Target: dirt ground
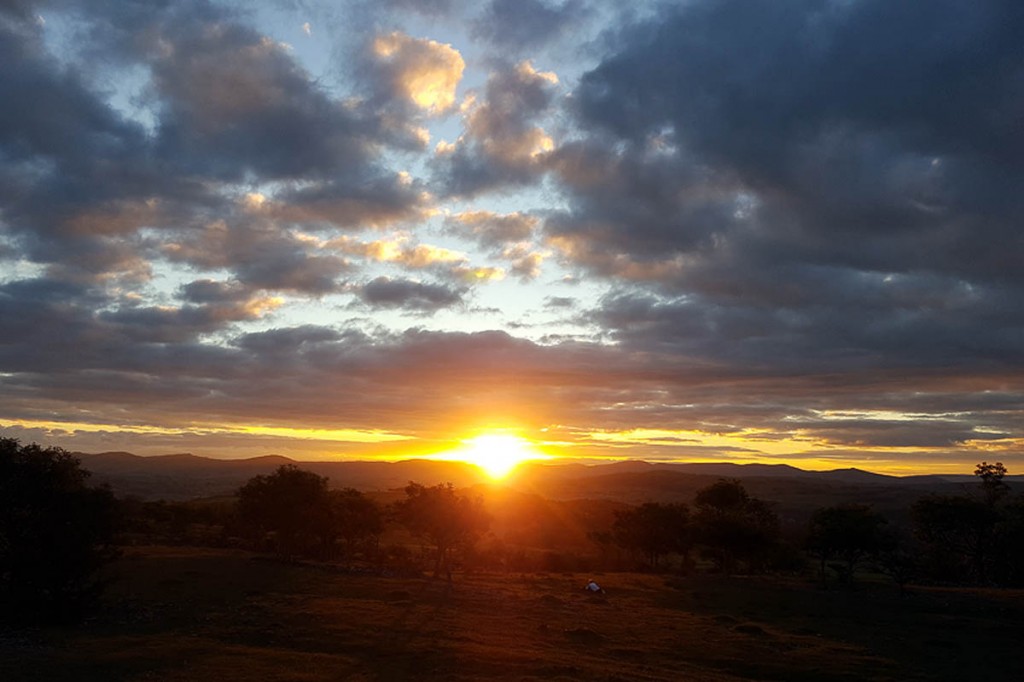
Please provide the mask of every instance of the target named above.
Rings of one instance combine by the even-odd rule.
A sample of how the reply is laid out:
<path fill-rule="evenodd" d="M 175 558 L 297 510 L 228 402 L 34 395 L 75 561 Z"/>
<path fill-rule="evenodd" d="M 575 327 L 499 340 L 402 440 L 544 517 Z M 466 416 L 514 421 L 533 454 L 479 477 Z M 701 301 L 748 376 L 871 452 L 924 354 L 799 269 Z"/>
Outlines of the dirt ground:
<path fill-rule="evenodd" d="M 120 680 L 216 681 L 438 680 L 824 680 L 1016 680 L 1024 663 L 1024 592 L 915 588 L 904 598 L 891 585 L 865 584 L 852 591 L 825 590 L 800 579 L 763 578 L 679 577 L 632 574 L 485 574 L 456 576 L 455 583 L 354 573 L 337 567 L 286 564 L 241 552 L 154 547 L 129 550 L 116 565 L 103 609 L 84 625 L 69 629 L 0 631 L 0 681 Z M 608 590 L 606 595 L 590 596 L 581 589 L 592 576 Z"/>

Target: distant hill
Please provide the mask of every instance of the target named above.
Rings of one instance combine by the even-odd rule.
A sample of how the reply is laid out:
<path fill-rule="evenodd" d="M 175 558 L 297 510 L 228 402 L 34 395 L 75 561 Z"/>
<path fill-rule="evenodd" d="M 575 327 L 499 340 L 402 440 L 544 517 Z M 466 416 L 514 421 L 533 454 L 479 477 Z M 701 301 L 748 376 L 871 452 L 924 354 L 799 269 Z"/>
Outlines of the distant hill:
<path fill-rule="evenodd" d="M 367 461 L 342 462 L 298 461 L 282 456 L 265 456 L 245 459 L 225 460 L 202 457 L 186 453 L 155 456 L 140 456 L 125 452 L 74 453 L 82 462 L 83 467 L 93 473 L 93 482 L 109 484 L 116 494 L 134 496 L 146 499 L 183 500 L 232 494 L 253 476 L 271 473 L 281 465 L 292 464 L 329 478 L 332 488 L 350 487 L 362 490 L 386 490 L 403 486 L 412 480 L 429 485 L 446 481 L 462 488 L 485 481 L 486 477 L 479 468 L 465 463 L 424 460 L 410 460 L 397 462 Z"/>
<path fill-rule="evenodd" d="M 912 502 L 927 493 L 959 493 L 975 479 L 970 475 L 893 477 L 851 468 L 820 472 L 804 470 L 788 465 L 717 463 L 652 463 L 639 460 L 597 464 L 541 462 L 524 464 L 499 486 L 557 500 L 601 500 L 635 504 L 647 501 L 692 501 L 695 492 L 723 477 L 741 479 L 751 494 L 771 502 L 782 515 L 803 519 L 810 509 L 844 503 L 871 504 L 881 511 L 906 510 Z M 125 452 L 107 452 L 94 454 L 76 453 L 96 482 L 109 484 L 116 494 L 151 499 L 182 500 L 231 494 L 253 476 L 271 473 L 282 464 L 294 464 L 328 478 L 333 488 L 350 487 L 366 491 L 386 491 L 401 488 L 411 481 L 432 485 L 448 481 L 460 488 L 491 483 L 481 469 L 466 463 L 417 459 L 395 462 L 373 461 L 328 462 L 297 461 L 279 455 L 235 460 L 212 459 L 185 453 L 144 457 Z M 1023 476 L 1012 476 L 1006 479 L 1018 488 L 1024 488 Z"/>
<path fill-rule="evenodd" d="M 835 480 L 884 482 L 902 479 L 852 468 L 823 471 L 808 471 L 786 464 L 741 464 L 726 462 L 686 463 L 655 463 L 633 460 L 605 464 L 591 465 L 577 463 L 569 464 L 536 462 L 521 467 L 520 476 L 528 476 L 544 471 L 548 477 L 571 478 L 594 476 L 603 476 L 614 473 L 645 473 L 665 471 L 715 477 L 744 479 L 754 477 L 804 478 L 813 479 L 829 478 Z"/>

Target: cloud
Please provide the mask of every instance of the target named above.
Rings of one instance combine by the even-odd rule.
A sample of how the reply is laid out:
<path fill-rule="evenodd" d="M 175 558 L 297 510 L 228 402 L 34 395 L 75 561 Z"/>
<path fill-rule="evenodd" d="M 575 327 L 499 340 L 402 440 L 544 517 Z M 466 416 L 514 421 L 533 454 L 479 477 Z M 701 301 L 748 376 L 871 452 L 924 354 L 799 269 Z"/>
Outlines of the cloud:
<path fill-rule="evenodd" d="M 697 2 L 664 11 L 611 39 L 611 53 L 582 78 L 570 100 L 582 135 L 550 154 L 551 173 L 567 196 L 567 208 L 547 214 L 544 233 L 563 259 L 620 286 L 598 309 L 595 319 L 615 338 L 634 347 L 655 348 L 700 362 L 786 372 L 945 371 L 950 365 L 980 371 L 993 364 L 1015 374 L 1021 366 L 1009 348 L 1024 329 L 1011 301 L 1024 293 L 1024 279 L 1010 261 L 1024 255 L 1024 241 L 1014 227 L 1024 205 L 1012 187 L 1024 178 L 1022 133 L 1008 122 L 1020 92 L 1014 33 L 1024 18 L 1004 5 L 983 10 L 951 4 L 870 2 L 788 3 Z"/>
<path fill-rule="evenodd" d="M 511 266 L 511 272 L 525 282 L 535 279 L 540 275 L 542 264 L 547 254 L 531 250 L 530 244 L 516 244 L 504 248 L 501 253 L 501 257 L 508 261 Z"/>
<path fill-rule="evenodd" d="M 417 311 L 430 312 L 460 304 L 462 300 L 462 293 L 442 285 L 423 283 L 405 279 L 391 279 L 387 277 L 379 277 L 362 286 L 358 293 L 363 301 L 373 307 L 384 308 L 398 308 Z"/>
<path fill-rule="evenodd" d="M 61 263 L 77 277 L 93 277 L 120 270 L 139 270 L 138 258 L 113 237 L 133 230 L 132 220 L 156 220 L 157 169 L 146 153 L 147 138 L 139 125 L 126 120 L 88 89 L 72 68 L 63 68 L 45 49 L 41 27 L 30 21 L 0 20 L 0 60 L 7 66 L 0 74 L 0 96 L 7 104 L 0 113 L 0 200 L 3 226 L 16 236 L 28 259 L 46 263 Z M 166 180 L 163 191 L 168 198 L 190 191 L 172 178 Z"/>
<path fill-rule="evenodd" d="M 19 367 L 0 387 L 0 399 L 8 408 L 4 418 L 95 421 L 96 413 L 130 424 L 154 425 L 255 423 L 337 427 L 338 414 L 343 414 L 347 428 L 379 429 L 384 422 L 399 430 L 444 437 L 460 421 L 499 413 L 513 419 L 558 403 L 558 392 L 590 381 L 598 349 L 545 349 L 499 332 L 472 334 L 413 331 L 395 335 L 368 335 L 352 329 L 306 326 L 240 334 L 230 345 L 202 346 L 184 341 L 171 344 L 158 341 L 172 328 L 170 316 L 159 324 L 132 326 L 133 320 L 60 319 L 64 335 L 39 336 L 37 357 L 47 371 L 35 374 L 24 370 L 31 366 L 32 346 L 0 344 L 0 368 Z M 438 289 L 410 287 L 408 281 L 394 286 L 382 281 L 367 290 L 383 304 L 437 306 L 456 300 Z M 68 311 L 50 307 L 41 314 L 66 315 Z M 149 338 L 131 338 L 131 333 L 149 329 Z"/>
<path fill-rule="evenodd" d="M 425 244 L 418 244 L 403 248 L 392 256 L 383 259 L 398 263 L 410 268 L 419 269 L 430 267 L 439 264 L 461 263 L 467 261 L 467 256 L 460 252 Z"/>
<path fill-rule="evenodd" d="M 248 172 L 267 179 L 306 177 L 328 178 L 371 163 L 372 127 L 354 112 L 331 100 L 296 62 L 288 49 L 245 26 L 225 22 L 201 23 L 191 22 L 167 22 L 153 27 L 155 35 L 144 57 L 152 70 L 154 87 L 165 105 L 159 129 L 158 149 L 186 169 L 225 180 L 239 180 Z"/>
<path fill-rule="evenodd" d="M 228 9 L 200 1 L 125 8 L 115 4 L 93 3 L 54 6 L 54 11 L 82 27 L 64 49 L 81 60 L 64 62 L 48 52 L 41 27 L 31 20 L 3 22 L 0 58 L 11 67 L 0 74 L 0 96 L 15 104 L 0 112 L 0 199 L 5 227 L 16 234 L 25 259 L 48 265 L 53 276 L 111 282 L 119 278 L 139 281 L 150 276 L 141 233 L 196 231 L 218 218 L 231 220 L 238 183 L 278 183 L 266 201 L 264 218 L 277 220 L 286 232 L 294 222 L 319 227 L 356 228 L 387 225 L 424 215 L 429 199 L 423 188 L 405 174 L 389 171 L 379 160 L 380 147 L 394 136 L 378 116 L 332 97 L 297 61 L 288 48 L 260 34 Z M 93 86 L 102 67 L 144 79 L 146 126 L 107 102 L 111 94 Z M 251 268 L 247 279 L 279 288 L 325 291 L 341 263 L 316 259 L 313 276 L 304 282 Z"/>
<path fill-rule="evenodd" d="M 642 453 L 724 453 L 831 459 L 882 456 L 886 447 L 916 458 L 1014 456 L 1021 444 L 1024 262 L 1020 39 L 1024 17 L 1011 3 L 696 0 L 621 11 L 578 1 L 388 3 L 338 11 L 297 2 L 279 27 L 260 26 L 265 14 L 205 0 L 127 2 L 6 2 L 0 17 L 0 259 L 0 320 L 0 402 L 5 422 L 167 426 L 204 422 L 394 429 L 430 438 L 498 418 L 551 427 L 598 448 L 622 447 L 621 434 L 647 435 Z M 503 322 L 538 342 L 493 330 L 477 334 L 387 328 L 396 315 L 373 315 L 377 309 L 419 314 L 458 309 L 469 327 L 498 324 L 500 309 L 466 307 L 474 286 L 509 276 L 529 281 L 541 274 L 577 287 L 578 299 L 535 292 L 536 317 Z M 452 46 L 403 32 L 441 17 L 461 20 Z M 319 38 L 292 49 L 266 34 L 296 33 L 305 21 Z M 567 84 L 518 58 L 554 54 Z M 443 201 L 515 192 L 474 210 Z M 324 326 L 312 326 L 296 299 L 322 304 Z M 328 40 L 336 48 L 327 66 L 306 51 Z M 481 248 L 463 253 L 437 239 L 455 236 Z M 467 32 L 480 40 L 464 58 L 457 48 Z"/>
<path fill-rule="evenodd" d="M 301 187 L 284 189 L 276 194 L 271 202 L 259 208 L 263 215 L 288 223 L 300 223 L 312 228 L 321 227 L 334 227 L 355 229 L 370 228 L 381 228 L 405 221 L 413 221 L 425 218 L 432 212 L 431 198 L 421 185 L 401 172 L 390 175 L 376 172 L 363 178 L 339 178 L 323 182 L 306 182 Z"/>
<path fill-rule="evenodd" d="M 790 373 L 785 364 L 714 360 L 705 353 L 682 356 L 678 339 L 702 331 L 699 324 L 685 330 L 670 309 L 619 302 L 619 325 L 651 338 L 643 348 L 631 342 L 616 346 L 566 341 L 540 345 L 498 331 L 473 334 L 413 330 L 399 334 L 309 325 L 237 334 L 229 344 L 199 344 L 194 335 L 229 328 L 210 311 L 250 300 L 245 287 L 230 281 L 197 280 L 183 287 L 181 307 L 123 309 L 114 314 L 85 312 L 104 307 L 104 297 L 81 285 L 41 280 L 0 286 L 0 315 L 20 322 L 0 333 L 0 370 L 6 374 L 0 389 L 6 420 L 95 421 L 97 413 L 121 423 L 150 425 L 264 423 L 336 428 L 341 413 L 348 428 L 387 429 L 431 438 L 472 423 L 496 419 L 539 426 L 557 424 L 624 432 L 640 428 L 677 431 L 681 422 L 695 433 L 730 435 L 731 447 L 756 434 L 759 449 L 772 441 L 781 450 L 802 442 L 807 451 L 895 446 L 928 448 L 1001 446 L 1023 436 L 1019 422 L 1021 378 L 994 368 L 987 377 L 950 368 L 943 376 L 931 371 L 889 373 L 873 362 L 838 384 L 833 368 Z M 428 312 L 459 292 L 405 280 L 384 280 L 367 284 L 361 294 L 380 303 Z M 1003 390 L 985 390 L 998 377 Z M 660 332 L 667 327 L 675 330 L 675 340 Z"/>
<path fill-rule="evenodd" d="M 541 0 L 492 0 L 481 15 L 472 24 L 473 33 L 499 47 L 505 54 L 516 53 L 540 47 L 558 37 L 571 25 L 577 25 L 586 19 L 590 12 L 584 3 L 576 0 L 550 4 Z"/>
<path fill-rule="evenodd" d="M 929 3 L 905 3 L 897 7 L 875 2 L 835 3 L 812 10 L 816 3 L 748 8 L 736 2 L 694 4 L 627 33 L 617 53 L 584 77 L 574 98 L 582 121 L 641 147 L 667 134 L 679 150 L 672 154 L 696 168 L 704 168 L 755 200 L 749 220 L 763 223 L 781 249 L 794 249 L 794 256 L 880 270 L 942 267 L 977 276 L 956 250 L 979 240 L 965 238 L 979 226 L 994 237 L 1007 234 L 1005 217 L 1022 208 L 995 177 L 1020 174 L 1021 166 L 1006 154 L 1024 140 L 1009 124 L 1008 112 L 1017 90 L 1015 70 L 1005 60 L 1013 49 L 1012 28 L 1021 19 L 1013 13 L 966 10 L 950 4 L 934 10 Z M 953 43 L 932 40 L 938 34 L 956 36 Z M 905 248 L 923 238 L 929 249 Z M 972 176 L 990 177 L 990 182 L 971 181 Z M 789 221 L 788 234 L 775 221 Z"/>
<path fill-rule="evenodd" d="M 479 102 L 473 96 L 465 102 L 463 115 L 465 131 L 454 143 L 438 145 L 432 162 L 436 177 L 446 194 L 454 196 L 471 196 L 487 191 L 536 182 L 544 170 L 544 159 L 554 148 L 554 141 L 537 123 L 550 109 L 558 80 L 554 73 L 538 71 L 526 60 L 515 66 L 503 66 L 491 74 Z"/>
<path fill-rule="evenodd" d="M 499 214 L 488 211 L 466 211 L 446 218 L 445 224 L 453 234 L 471 237 L 486 248 L 497 248 L 513 242 L 529 241 L 533 238 L 539 219 L 524 213 L 518 212 L 507 214 Z"/>
<path fill-rule="evenodd" d="M 251 318 L 273 308 L 273 301 L 256 299 L 233 305 L 148 306 L 130 298 L 114 297 L 94 285 L 43 278 L 0 284 L 0 314 L 6 319 L 19 321 L 19 327 L 10 326 L 0 337 L 0 371 L 11 373 L 12 386 L 26 382 L 35 386 L 57 403 L 67 403 L 73 411 L 79 380 L 99 380 L 110 371 L 123 371 L 133 375 L 132 382 L 147 373 L 180 372 L 189 377 L 209 372 L 220 353 L 216 347 L 202 347 L 195 342 L 199 335 L 225 329 L 234 321 Z"/>
<path fill-rule="evenodd" d="M 463 4 L 463 0 L 382 0 L 381 5 L 392 11 L 404 12 L 411 11 L 429 17 L 442 17 L 451 13 Z"/>
<path fill-rule="evenodd" d="M 289 328 L 279 328 L 266 331 L 252 332 L 241 335 L 235 339 L 235 345 L 244 350 L 272 356 L 281 356 L 297 351 L 301 352 L 309 349 L 327 346 L 334 343 L 356 339 L 365 343 L 366 338 L 357 334 L 343 334 L 331 328 L 307 324 Z"/>
<path fill-rule="evenodd" d="M 257 220 L 246 221 L 215 220 L 200 231 L 181 232 L 178 239 L 154 245 L 162 256 L 172 262 L 183 263 L 205 270 L 229 269 L 245 286 L 255 289 L 286 291 L 317 295 L 338 290 L 337 277 L 348 269 L 347 261 L 333 253 L 321 249 L 319 242 L 306 238 L 295 232 L 281 230 L 276 223 Z"/>
<path fill-rule="evenodd" d="M 180 307 L 158 306 L 121 307 L 116 310 L 101 312 L 97 317 L 98 322 L 114 335 L 129 343 L 150 344 L 182 343 L 196 340 L 196 336 L 226 329 L 228 323 L 257 319 L 281 305 L 281 300 L 269 297 L 260 297 L 226 305 L 188 305 Z"/>
<path fill-rule="evenodd" d="M 181 299 L 190 303 L 206 306 L 212 318 L 222 321 L 238 321 L 258 319 L 283 305 L 283 298 L 253 292 L 241 282 L 233 281 L 220 281 L 201 279 L 182 286 L 179 293 Z"/>
<path fill-rule="evenodd" d="M 454 106 L 456 90 L 466 65 L 459 52 L 450 45 L 427 39 L 419 39 L 397 31 L 377 36 L 373 41 L 371 47 L 375 62 L 377 75 L 390 85 L 392 95 L 406 100 L 429 115 L 443 114 Z"/>
<path fill-rule="evenodd" d="M 545 231 L 549 241 L 568 258 L 602 275 L 649 282 L 672 281 L 681 275 L 685 259 L 691 259 L 718 248 L 721 234 L 744 227 L 741 210 L 746 195 L 729 181 L 692 162 L 688 156 L 679 152 L 667 154 L 658 148 L 620 148 L 594 140 L 568 143 L 552 154 L 549 163 L 554 175 L 573 199 L 570 210 L 551 211 L 545 222 Z"/>
<path fill-rule="evenodd" d="M 538 249 L 533 240 L 539 222 L 538 218 L 519 212 L 508 214 L 499 214 L 487 211 L 467 211 L 446 218 L 445 223 L 448 232 L 473 239 L 490 252 L 490 257 L 508 262 L 511 273 L 525 282 L 536 278 L 540 273 L 541 264 L 550 253 Z"/>
<path fill-rule="evenodd" d="M 326 246 L 348 255 L 357 256 L 384 263 L 390 263 L 414 270 L 428 270 L 451 281 L 466 284 L 475 284 L 504 278 L 506 271 L 497 267 L 471 265 L 467 253 L 427 244 L 407 243 L 404 236 L 395 239 L 364 242 L 345 236 L 328 242 Z"/>
<path fill-rule="evenodd" d="M 544 305 L 548 308 L 574 308 L 577 304 L 577 299 L 570 297 L 546 296 Z"/>
<path fill-rule="evenodd" d="M 490 266 L 467 266 L 457 265 L 449 269 L 450 274 L 455 280 L 470 284 L 491 281 L 499 281 L 505 278 L 505 272 L 503 268 Z"/>
<path fill-rule="evenodd" d="M 363 257 L 379 262 L 391 262 L 415 269 L 423 269 L 438 265 L 467 262 L 468 256 L 464 253 L 427 244 L 410 244 L 404 235 L 391 239 L 368 242 L 360 241 L 352 237 L 344 236 L 330 242 L 327 245 L 345 254 Z"/>

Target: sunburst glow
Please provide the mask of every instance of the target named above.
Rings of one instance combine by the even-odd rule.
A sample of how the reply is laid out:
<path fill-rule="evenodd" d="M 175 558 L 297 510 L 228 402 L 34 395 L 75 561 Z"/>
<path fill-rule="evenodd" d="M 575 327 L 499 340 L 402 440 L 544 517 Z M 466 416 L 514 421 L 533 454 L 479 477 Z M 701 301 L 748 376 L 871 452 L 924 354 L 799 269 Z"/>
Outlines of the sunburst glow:
<path fill-rule="evenodd" d="M 485 434 L 463 441 L 463 447 L 452 454 L 452 458 L 475 464 L 484 470 L 493 478 L 502 478 L 524 461 L 550 458 L 540 452 L 527 440 L 519 436 L 508 434 Z"/>

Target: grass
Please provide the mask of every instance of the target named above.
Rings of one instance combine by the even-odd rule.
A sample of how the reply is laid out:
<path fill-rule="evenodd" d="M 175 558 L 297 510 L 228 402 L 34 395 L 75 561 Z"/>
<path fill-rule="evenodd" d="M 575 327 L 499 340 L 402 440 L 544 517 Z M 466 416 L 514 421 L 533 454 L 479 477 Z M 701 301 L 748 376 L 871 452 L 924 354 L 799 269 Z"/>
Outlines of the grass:
<path fill-rule="evenodd" d="M 790 579 L 688 578 L 633 574 L 596 575 L 608 595 L 590 597 L 581 590 L 589 576 L 564 574 L 460 575 L 452 587 L 438 581 L 349 574 L 327 566 L 285 564 L 237 551 L 153 547 L 131 551 L 117 563 L 103 609 L 88 623 L 73 629 L 0 632 L 0 679 L 9 681 L 118 680 L 217 681 L 436 680 L 924 680 L 1015 680 L 1024 661 L 1018 648 L 1024 637 L 1024 593 L 1001 591 L 918 589 L 904 599 L 889 585 L 863 585 L 854 591 L 823 591 L 811 583 Z"/>

